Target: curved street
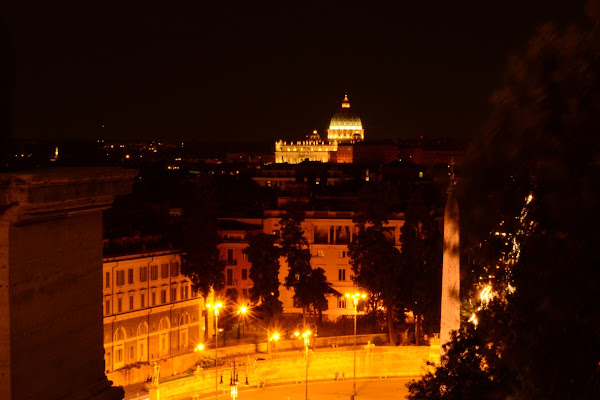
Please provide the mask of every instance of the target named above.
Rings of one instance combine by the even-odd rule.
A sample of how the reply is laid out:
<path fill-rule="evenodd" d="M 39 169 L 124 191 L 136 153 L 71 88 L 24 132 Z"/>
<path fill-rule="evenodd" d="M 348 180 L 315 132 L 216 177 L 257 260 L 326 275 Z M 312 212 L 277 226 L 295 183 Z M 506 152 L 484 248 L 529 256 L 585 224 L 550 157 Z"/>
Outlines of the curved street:
<path fill-rule="evenodd" d="M 390 378 L 388 379 L 365 379 L 357 380 L 357 391 L 356 400 L 391 400 L 406 399 L 408 394 L 408 390 L 405 385 L 414 378 Z M 245 390 L 241 385 L 238 395 L 238 400 L 305 400 L 305 385 L 301 383 L 297 384 L 289 384 L 273 386 L 260 389 L 253 388 Z M 349 400 L 352 392 L 352 379 L 347 379 L 342 381 L 332 381 L 309 383 L 308 388 L 308 399 L 313 400 Z M 225 400 L 230 399 L 229 393 L 223 393 L 219 395 L 219 400 Z M 214 398 L 214 394 L 201 397 L 203 399 Z"/>

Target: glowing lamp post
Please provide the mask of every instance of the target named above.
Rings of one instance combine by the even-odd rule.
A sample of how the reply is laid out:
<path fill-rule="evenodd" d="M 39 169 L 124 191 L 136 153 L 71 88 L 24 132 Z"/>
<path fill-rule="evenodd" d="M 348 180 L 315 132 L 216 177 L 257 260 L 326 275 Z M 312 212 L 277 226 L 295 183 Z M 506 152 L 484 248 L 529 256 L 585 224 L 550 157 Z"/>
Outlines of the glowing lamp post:
<path fill-rule="evenodd" d="M 354 339 L 353 362 L 353 395 L 357 395 L 356 388 L 356 352 L 357 330 L 357 307 L 359 299 L 363 299 L 367 297 L 365 293 L 355 292 L 354 294 L 346 293 L 344 297 L 351 298 L 353 303 L 354 309 Z"/>
<path fill-rule="evenodd" d="M 311 331 L 307 329 L 303 332 L 302 333 L 298 331 L 294 333 L 297 338 L 302 337 L 305 349 L 305 359 L 306 363 L 305 380 L 305 400 L 308 400 L 308 370 L 309 366 L 308 359 L 308 352 L 310 340 L 310 337 L 312 333 Z"/>
<path fill-rule="evenodd" d="M 274 355 L 276 358 L 277 352 L 277 342 L 280 338 L 280 337 L 279 333 L 275 332 L 270 336 L 269 341 L 274 343 Z"/>
<path fill-rule="evenodd" d="M 223 303 L 219 302 L 213 305 L 207 304 L 206 307 L 208 308 L 212 308 L 214 313 L 215 321 L 215 399 L 218 399 L 218 365 L 217 361 L 218 357 L 218 323 L 219 309 L 223 307 Z"/>
<path fill-rule="evenodd" d="M 238 335 L 237 339 L 240 340 L 240 325 L 244 319 L 248 312 L 248 307 L 244 305 L 242 305 L 237 312 L 238 316 L 239 316 L 238 323 Z"/>

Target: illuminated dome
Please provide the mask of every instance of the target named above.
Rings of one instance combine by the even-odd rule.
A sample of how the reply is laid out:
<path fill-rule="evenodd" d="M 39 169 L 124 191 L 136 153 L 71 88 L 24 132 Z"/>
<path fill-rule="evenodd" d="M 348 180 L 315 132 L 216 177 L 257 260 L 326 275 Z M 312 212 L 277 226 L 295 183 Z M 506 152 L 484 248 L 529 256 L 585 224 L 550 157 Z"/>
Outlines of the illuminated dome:
<path fill-rule="evenodd" d="M 341 106 L 331 119 L 327 137 L 329 141 L 337 140 L 339 142 L 354 142 L 364 140 L 364 131 L 360 117 L 351 110 L 349 101 L 346 93 L 341 105 Z"/>
<path fill-rule="evenodd" d="M 312 135 L 311 133 L 308 137 L 310 141 L 320 141 L 321 139 L 320 135 L 318 134 L 317 130 L 313 130 Z"/>

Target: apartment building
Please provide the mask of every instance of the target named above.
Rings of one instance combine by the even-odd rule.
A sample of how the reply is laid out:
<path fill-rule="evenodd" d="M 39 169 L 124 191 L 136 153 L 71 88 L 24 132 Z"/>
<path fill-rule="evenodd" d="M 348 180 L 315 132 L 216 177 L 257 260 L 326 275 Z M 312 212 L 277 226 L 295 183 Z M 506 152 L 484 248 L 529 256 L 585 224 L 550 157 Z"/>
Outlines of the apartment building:
<path fill-rule="evenodd" d="M 132 254 L 104 258 L 103 267 L 103 293 L 105 366 L 106 373 L 140 362 L 150 362 L 193 351 L 197 343 L 203 342 L 205 328 L 203 314 L 204 305 L 202 297 L 195 294 L 192 290 L 190 281 L 180 273 L 180 252 L 171 250 L 157 252 Z"/>
<path fill-rule="evenodd" d="M 352 219 L 354 213 L 347 211 L 307 211 L 305 220 L 302 225 L 312 255 L 311 263 L 314 268 L 320 267 L 324 269 L 326 276 L 332 287 L 342 295 L 355 290 L 348 253 L 348 245 L 357 231 Z M 248 298 L 247 294 L 252 285 L 249 275 L 251 265 L 242 250 L 248 245 L 247 234 L 262 232 L 279 236 L 281 228 L 279 223 L 285 212 L 281 210 L 267 210 L 264 218 L 229 220 L 221 222 L 220 234 L 223 241 L 220 245 L 221 256 L 225 263 L 226 284 L 225 288 L 231 298 L 235 289 L 239 303 Z M 353 305 L 344 297 L 328 296 L 328 310 L 323 313 L 325 319 L 334 320 L 345 315 L 353 315 L 354 311 Z M 294 306 L 293 291 L 288 290 L 282 285 L 289 269 L 283 256 L 280 260 L 280 300 L 282 301 L 285 313 L 302 313 L 301 309 Z M 400 229 L 405 221 L 402 213 L 397 213 L 387 221 L 392 230 L 389 238 L 400 251 Z"/>

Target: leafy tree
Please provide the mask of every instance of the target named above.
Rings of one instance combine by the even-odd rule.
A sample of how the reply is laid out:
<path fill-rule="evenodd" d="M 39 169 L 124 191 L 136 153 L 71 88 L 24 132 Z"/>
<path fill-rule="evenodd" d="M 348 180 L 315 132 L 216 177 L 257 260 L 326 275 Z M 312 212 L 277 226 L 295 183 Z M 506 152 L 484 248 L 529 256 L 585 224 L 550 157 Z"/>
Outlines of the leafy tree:
<path fill-rule="evenodd" d="M 442 268 L 442 237 L 437 219 L 435 204 L 426 204 L 423 187 L 419 187 L 413 193 L 405 212 L 405 221 L 401 229 L 402 249 L 400 256 L 403 273 L 399 283 L 401 290 L 399 295 L 402 302 L 408 309 L 412 311 L 415 318 L 415 336 L 416 344 L 420 345 L 421 331 L 421 321 L 424 316 L 431 329 L 430 332 L 439 332 Z"/>
<path fill-rule="evenodd" d="M 279 299 L 279 273 L 280 267 L 279 258 L 282 250 L 276 245 L 276 236 L 260 233 L 260 234 L 249 236 L 248 247 L 242 251 L 248 255 L 248 259 L 251 264 L 249 274 L 250 278 L 253 282 L 253 286 L 249 291 L 251 302 L 258 304 L 257 309 L 271 321 L 283 311 L 282 303 Z"/>
<path fill-rule="evenodd" d="M 386 310 L 386 317 L 388 328 L 388 338 L 390 343 L 395 343 L 394 322 L 394 308 L 398 302 L 398 282 L 401 277 L 401 267 L 400 254 L 388 237 L 391 228 L 386 226 L 387 220 L 376 217 L 371 217 L 360 215 L 353 220 L 358 227 L 358 233 L 353 238 L 352 242 L 348 245 L 350 261 L 354 275 L 353 279 L 355 283 L 381 299 Z"/>
<path fill-rule="evenodd" d="M 505 399 L 513 380 L 505 374 L 505 370 L 498 370 L 498 366 L 501 362 L 499 355 L 501 338 L 497 337 L 495 342 L 480 333 L 490 327 L 496 332 L 505 332 L 507 328 L 506 319 L 499 316 L 506 314 L 503 310 L 504 304 L 497 302 L 480 314 L 480 323 L 477 330 L 473 324 L 464 324 L 458 332 L 453 332 L 451 343 L 445 346 L 445 354 L 442 358 L 442 363 L 432 372 L 428 372 L 419 380 L 413 380 L 407 385 L 410 391 L 409 400 L 480 400 Z"/>
<path fill-rule="evenodd" d="M 224 274 L 225 264 L 220 258 L 220 253 L 218 246 L 220 239 L 217 229 L 217 220 L 214 210 L 214 204 L 210 187 L 203 185 L 194 185 L 191 189 L 190 198 L 184 209 L 184 216 L 181 242 L 183 252 L 181 258 L 182 262 L 181 273 L 190 279 L 194 290 L 200 292 L 206 301 L 211 290 L 217 293 L 223 289 L 225 283 Z M 208 324 L 207 315 L 204 322 Z"/>
<path fill-rule="evenodd" d="M 285 279 L 285 285 L 287 289 L 294 288 L 294 300 L 299 304 L 303 311 L 303 320 L 306 320 L 306 312 L 312 308 L 319 316 L 319 322 L 322 323 L 322 311 L 327 310 L 327 295 L 335 292 L 326 278 L 324 270 L 320 268 L 313 269 L 311 265 L 311 253 L 301 225 L 305 218 L 304 211 L 290 209 L 280 221 L 281 229 L 281 243 L 282 253 L 286 258 L 288 265 L 288 274 Z"/>
<path fill-rule="evenodd" d="M 479 390 L 488 398 L 533 399 L 594 399 L 600 397 L 600 341 L 600 318 L 597 297 L 600 287 L 600 254 L 597 250 L 596 241 L 600 204 L 600 145 L 597 134 L 600 130 L 600 42 L 598 2 L 589 2 L 592 28 L 586 31 L 575 27 L 560 28 L 551 24 L 542 26 L 521 55 L 510 60 L 503 87 L 492 96 L 494 109 L 488 130 L 469 152 L 462 197 L 464 236 L 467 249 L 481 247 L 482 251 L 471 251 L 472 263 L 468 266 L 480 276 L 492 276 L 491 283 L 505 303 L 504 307 L 492 306 L 478 313 L 478 319 L 490 321 L 466 332 L 464 326 L 449 347 L 459 348 L 461 340 L 475 339 L 470 351 L 478 351 L 482 345 L 495 351 L 472 359 L 463 352 L 450 352 L 433 375 L 441 379 L 425 379 L 411 387 L 411 398 L 456 398 L 439 389 L 462 385 L 469 376 L 485 374 L 488 381 L 501 382 Z"/>

